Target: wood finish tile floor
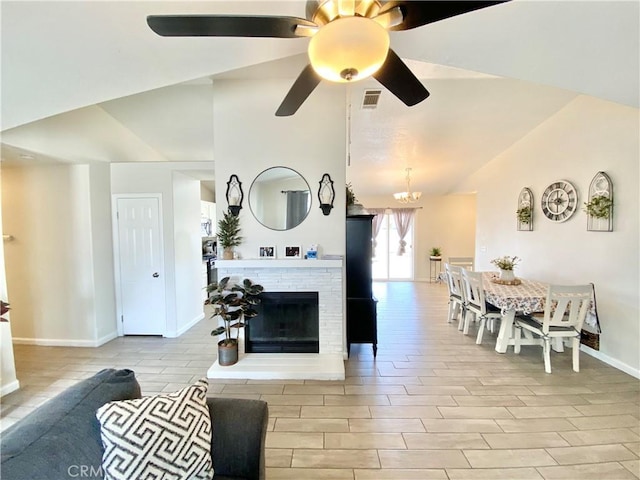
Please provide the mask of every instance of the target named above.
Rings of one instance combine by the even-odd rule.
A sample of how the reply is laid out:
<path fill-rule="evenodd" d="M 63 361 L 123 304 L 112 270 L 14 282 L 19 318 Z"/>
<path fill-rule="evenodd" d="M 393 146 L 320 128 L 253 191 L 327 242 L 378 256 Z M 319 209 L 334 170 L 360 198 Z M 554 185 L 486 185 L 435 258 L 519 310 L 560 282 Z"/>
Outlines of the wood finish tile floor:
<path fill-rule="evenodd" d="M 540 347 L 524 346 L 519 356 L 511 349 L 503 356 L 494 352 L 495 335 L 485 334 L 483 345 L 475 345 L 475 328 L 465 337 L 454 324 L 446 324 L 447 293 L 445 284 L 401 283 L 374 283 L 378 304 L 379 332 L 378 356 L 374 360 L 371 345 L 353 345 L 344 382 L 298 381 L 211 381 L 210 394 L 215 396 L 261 398 L 269 402 L 270 418 L 267 439 L 267 479 L 353 480 L 422 479 L 640 479 L 640 381 L 587 355 L 580 354 L 581 373 L 572 372 L 570 351 L 552 355 L 553 374 L 545 375 Z M 148 337 L 121 337 L 99 348 L 77 348 L 16 346 L 15 351 L 20 390 L 2 398 L 0 427 L 4 429 L 62 390 L 101 369 L 110 367 L 131 368 L 137 373 L 144 394 L 174 391 L 204 376 L 215 358 L 215 340 L 208 335 L 214 321 L 205 319 L 177 340 Z"/>

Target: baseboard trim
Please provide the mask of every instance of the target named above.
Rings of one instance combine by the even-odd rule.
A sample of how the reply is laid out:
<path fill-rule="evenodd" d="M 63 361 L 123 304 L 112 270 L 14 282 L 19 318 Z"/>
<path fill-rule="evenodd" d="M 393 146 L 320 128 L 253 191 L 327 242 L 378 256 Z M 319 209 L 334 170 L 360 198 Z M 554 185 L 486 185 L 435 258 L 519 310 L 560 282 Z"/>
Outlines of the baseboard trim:
<path fill-rule="evenodd" d="M 114 331 L 98 339 L 95 346 L 98 347 L 103 345 L 109 342 L 114 339 L 118 338 L 118 331 Z"/>
<path fill-rule="evenodd" d="M 189 322 L 176 331 L 168 332 L 166 336 L 168 338 L 175 338 L 179 337 L 195 325 L 200 321 L 205 318 L 204 312 L 197 316 Z"/>
<path fill-rule="evenodd" d="M 636 369 L 597 350 L 595 350 L 585 345 L 581 345 L 581 350 L 587 354 L 604 362 L 605 363 L 634 377 L 640 379 L 640 369 Z"/>
<path fill-rule="evenodd" d="M 113 332 L 96 340 L 86 340 L 64 339 L 50 339 L 36 338 L 14 337 L 13 342 L 14 344 L 23 345 L 48 346 L 80 347 L 98 347 L 117 337 L 117 332 Z"/>
<path fill-rule="evenodd" d="M 10 393 L 19 389 L 20 385 L 18 379 L 7 384 L 2 386 L 0 389 L 0 397 L 4 396 Z"/>

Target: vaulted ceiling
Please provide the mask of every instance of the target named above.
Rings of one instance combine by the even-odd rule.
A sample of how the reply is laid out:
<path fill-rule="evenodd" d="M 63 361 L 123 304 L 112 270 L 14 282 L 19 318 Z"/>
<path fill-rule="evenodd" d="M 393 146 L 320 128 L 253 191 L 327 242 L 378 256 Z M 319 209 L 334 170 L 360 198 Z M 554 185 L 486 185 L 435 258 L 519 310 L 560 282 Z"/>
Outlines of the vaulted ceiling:
<path fill-rule="evenodd" d="M 221 13 L 304 16 L 304 1 L 64 2 L 2 1 L 1 137 L 3 162 L 209 161 L 213 159 L 213 85 L 216 80 L 251 80 L 256 90 L 266 78 L 283 80 L 281 96 L 271 99 L 274 111 L 306 62 L 307 39 L 224 38 L 161 38 L 146 27 L 146 15 L 169 13 Z M 412 186 L 426 193 L 443 194 L 454 188 L 462 172 L 470 174 L 497 156 L 582 94 L 639 108 L 639 1 L 513 1 L 408 31 L 391 33 L 391 45 L 432 93 L 426 101 L 408 109 L 384 89 L 377 110 L 360 109 L 364 89 L 380 87 L 373 79 L 346 86 L 322 84 L 318 89 L 343 88 L 351 127 L 350 162 L 359 167 L 358 190 L 362 195 L 397 190 L 403 185 L 405 167 L 412 167 Z"/>

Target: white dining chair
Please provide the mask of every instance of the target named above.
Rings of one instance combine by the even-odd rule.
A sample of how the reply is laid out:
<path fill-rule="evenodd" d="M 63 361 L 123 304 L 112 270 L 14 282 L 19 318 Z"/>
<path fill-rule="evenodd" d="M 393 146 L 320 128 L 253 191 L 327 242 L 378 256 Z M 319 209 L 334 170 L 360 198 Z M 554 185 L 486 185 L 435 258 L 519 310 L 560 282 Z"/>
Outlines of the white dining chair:
<path fill-rule="evenodd" d="M 448 257 L 448 264 L 455 266 L 459 266 L 468 270 L 474 271 L 474 257 Z"/>
<path fill-rule="evenodd" d="M 478 272 L 473 272 L 466 269 L 462 269 L 462 284 L 465 292 L 466 312 L 463 329 L 463 334 L 468 334 L 469 326 L 471 320 L 469 316 L 473 315 L 476 321 L 479 321 L 476 343 L 481 345 L 485 328 L 489 327 L 493 333 L 496 320 L 500 320 L 502 316 L 499 309 L 488 304 L 485 299 L 484 289 L 482 281 L 482 273 Z"/>
<path fill-rule="evenodd" d="M 550 351 L 552 339 L 572 338 L 572 352 L 573 370 L 579 373 L 579 357 L 581 329 L 589 309 L 592 298 L 593 286 L 589 285 L 572 286 L 550 285 L 548 289 L 545 304 L 545 309 L 542 315 L 538 314 L 527 316 L 516 316 L 514 323 L 515 331 L 514 352 L 519 355 L 521 347 L 520 342 L 522 330 L 526 330 L 540 337 L 540 343 L 543 349 L 544 364 L 546 373 L 551 373 Z"/>
<path fill-rule="evenodd" d="M 447 322 L 450 323 L 459 317 L 460 320 L 459 327 L 462 323 L 462 319 L 464 316 L 465 307 L 464 294 L 461 284 L 461 276 L 460 267 L 454 267 L 445 262 L 445 275 L 447 280 L 447 284 L 449 292 L 449 305 Z"/>

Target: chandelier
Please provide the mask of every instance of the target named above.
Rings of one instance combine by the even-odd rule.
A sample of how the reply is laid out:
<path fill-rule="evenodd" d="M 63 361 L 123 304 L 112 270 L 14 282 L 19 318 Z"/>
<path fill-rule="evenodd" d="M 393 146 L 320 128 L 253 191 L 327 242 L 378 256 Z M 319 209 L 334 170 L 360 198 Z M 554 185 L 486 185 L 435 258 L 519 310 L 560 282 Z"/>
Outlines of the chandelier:
<path fill-rule="evenodd" d="M 394 193 L 394 197 L 398 202 L 403 203 L 413 203 L 419 200 L 423 192 L 412 192 L 410 186 L 410 176 L 411 168 L 406 168 L 407 175 L 406 173 L 407 190 L 403 192 Z"/>

